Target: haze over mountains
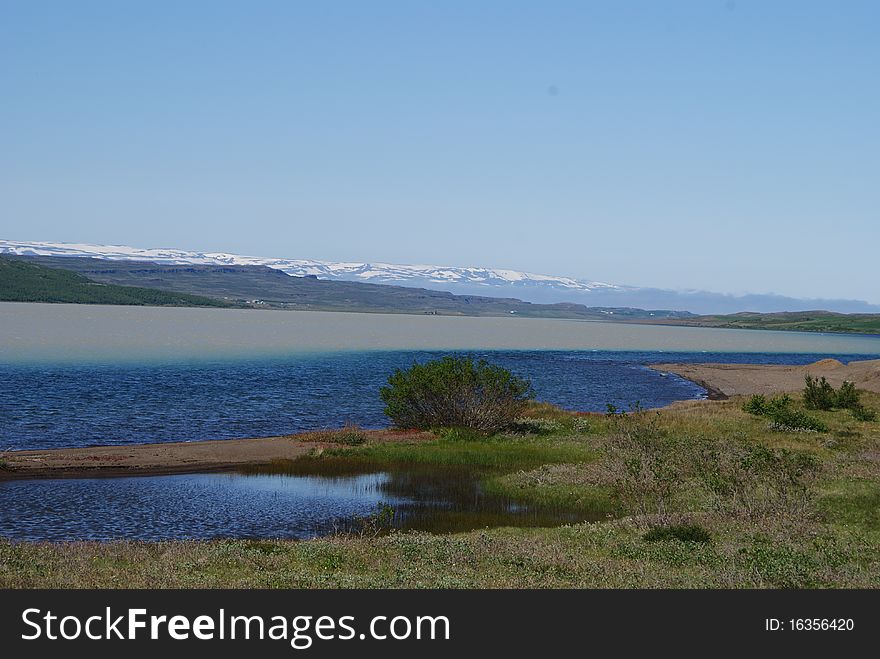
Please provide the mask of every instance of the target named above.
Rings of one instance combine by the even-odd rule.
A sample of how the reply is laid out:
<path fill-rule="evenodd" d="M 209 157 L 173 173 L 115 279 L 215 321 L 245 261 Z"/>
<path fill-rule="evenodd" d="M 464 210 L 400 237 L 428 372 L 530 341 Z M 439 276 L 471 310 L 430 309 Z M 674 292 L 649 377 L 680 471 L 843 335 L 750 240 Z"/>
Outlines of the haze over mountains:
<path fill-rule="evenodd" d="M 626 286 L 567 277 L 529 273 L 508 269 L 354 262 L 342 262 L 245 256 L 226 253 L 195 252 L 170 248 L 135 248 L 130 246 L 0 240 L 0 253 L 37 256 L 89 257 L 98 259 L 147 261 L 160 264 L 253 265 L 266 266 L 299 277 L 310 276 L 325 280 L 348 281 L 432 289 L 462 295 L 476 295 L 494 297 L 514 297 L 526 301 L 544 304 L 566 302 L 595 307 L 630 307 L 652 309 L 673 309 L 703 314 L 732 313 L 742 311 L 774 312 L 819 309 L 848 313 L 880 312 L 880 306 L 857 300 L 835 299 L 799 299 L 771 294 L 755 294 L 737 296 L 701 291 L 677 291 L 645 287 Z"/>

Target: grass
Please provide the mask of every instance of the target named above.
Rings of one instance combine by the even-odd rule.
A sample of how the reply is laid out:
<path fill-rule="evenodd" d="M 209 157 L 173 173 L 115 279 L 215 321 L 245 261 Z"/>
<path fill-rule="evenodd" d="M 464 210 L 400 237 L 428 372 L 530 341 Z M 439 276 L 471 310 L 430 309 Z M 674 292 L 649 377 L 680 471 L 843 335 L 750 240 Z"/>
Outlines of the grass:
<path fill-rule="evenodd" d="M 526 416 L 556 421 L 552 433 L 514 434 L 466 440 L 450 436 L 422 443 L 379 443 L 332 447 L 312 457 L 276 468 L 356 470 L 364 465 L 416 464 L 441 471 L 444 465 L 468 466 L 482 471 L 484 489 L 536 505 L 574 505 L 613 512 L 605 521 L 539 528 L 489 528 L 461 533 L 396 532 L 375 537 L 340 535 L 307 541 L 242 540 L 201 542 L 25 543 L 0 542 L 0 587 L 61 587 L 506 588 L 636 588 L 793 588 L 880 587 L 880 423 L 855 420 L 846 410 L 813 412 L 829 428 L 827 433 L 801 433 L 771 428 L 768 420 L 742 411 L 743 397 L 720 402 L 698 401 L 677 404 L 643 418 L 654 420 L 658 437 L 688 452 L 740 443 L 813 456 L 822 465 L 813 489 L 815 506 L 795 520 L 774 510 L 750 517 L 714 507 L 691 479 L 677 483 L 667 522 L 631 516 L 614 497 L 614 473 L 609 469 L 607 448 L 612 439 L 613 420 L 591 415 L 586 426 L 575 422 L 582 417 L 535 405 Z M 875 409 L 880 407 L 879 395 L 863 393 L 863 403 Z M 705 536 L 688 528 L 703 529 L 712 542 L 690 541 Z M 802 400 L 794 395 L 792 405 L 802 410 Z"/>
<path fill-rule="evenodd" d="M 324 455 L 330 457 L 355 459 L 379 463 L 426 463 L 440 465 L 455 465 L 503 471 L 530 468 L 549 463 L 577 463 L 595 460 L 597 456 L 595 448 L 585 441 L 576 437 L 537 438 L 500 435 L 492 437 L 470 440 L 463 440 L 456 438 L 442 438 L 434 441 L 415 443 L 390 443 L 372 444 L 354 448 L 335 448 L 325 451 Z"/>
<path fill-rule="evenodd" d="M 361 428 L 354 424 L 346 423 L 343 428 L 310 432 L 300 437 L 301 441 L 320 443 L 327 443 L 354 446 L 364 444 L 367 440 L 367 435 Z"/>

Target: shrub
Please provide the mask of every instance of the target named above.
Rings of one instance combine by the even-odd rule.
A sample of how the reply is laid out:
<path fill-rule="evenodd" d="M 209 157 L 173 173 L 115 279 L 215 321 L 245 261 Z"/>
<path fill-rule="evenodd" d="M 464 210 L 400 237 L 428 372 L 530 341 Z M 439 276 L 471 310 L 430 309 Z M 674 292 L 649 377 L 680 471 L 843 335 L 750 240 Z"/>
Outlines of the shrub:
<path fill-rule="evenodd" d="M 615 497 L 624 508 L 641 517 L 656 515 L 662 520 L 668 519 L 670 505 L 675 492 L 683 480 L 683 468 L 682 452 L 677 450 L 679 445 L 658 430 L 656 414 L 649 422 L 644 412 L 633 414 L 612 414 L 613 430 L 606 446 L 611 489 Z"/>
<path fill-rule="evenodd" d="M 761 445 L 721 442 L 703 447 L 698 458 L 697 476 L 705 489 L 713 498 L 718 509 L 723 512 L 741 515 L 754 519 L 764 516 L 776 516 L 790 524 L 807 518 L 811 514 L 816 494 L 814 486 L 820 471 L 820 464 L 812 454 L 784 449 L 774 449 Z"/>
<path fill-rule="evenodd" d="M 806 431 L 827 432 L 827 426 L 821 421 L 801 411 L 791 409 L 792 399 L 786 394 L 775 396 L 768 401 L 763 395 L 755 394 L 743 405 L 743 411 L 770 419 L 772 429 L 787 431 Z"/>
<path fill-rule="evenodd" d="M 667 540 L 678 540 L 682 542 L 697 543 L 707 543 L 711 542 L 711 537 L 708 531 L 701 526 L 694 524 L 679 524 L 681 525 L 662 526 L 653 528 L 643 535 L 644 541 L 653 542 Z"/>
<path fill-rule="evenodd" d="M 799 410 L 793 410 L 786 407 L 772 411 L 768 416 L 771 421 L 771 427 L 776 430 L 787 431 L 802 431 L 827 432 L 828 428 L 825 423 Z"/>
<path fill-rule="evenodd" d="M 761 394 L 753 394 L 742 407 L 743 411 L 756 416 L 764 416 L 767 412 L 767 400 L 765 396 Z"/>
<path fill-rule="evenodd" d="M 848 409 L 852 410 L 860 406 L 860 397 L 859 393 L 856 389 L 854 383 L 850 381 L 844 381 L 835 396 L 835 406 L 841 409 Z"/>
<path fill-rule="evenodd" d="M 386 406 L 385 413 L 397 427 L 423 429 L 445 427 L 459 427 L 485 432 L 496 432 L 509 425 L 525 411 L 527 403 L 534 395 L 530 383 L 501 367 L 489 364 L 484 360 L 475 361 L 466 357 L 446 357 L 423 364 L 415 364 L 407 370 L 399 369 L 388 379 L 388 385 L 382 388 L 380 394 Z"/>
<path fill-rule="evenodd" d="M 804 404 L 807 409 L 820 410 L 831 410 L 837 404 L 837 397 L 833 388 L 824 376 L 819 379 L 812 378 L 808 373 L 805 377 L 805 386 L 803 394 Z"/>
<path fill-rule="evenodd" d="M 877 416 L 875 410 L 866 407 L 860 404 L 850 408 L 851 413 L 856 420 L 864 422 L 871 422 L 875 421 Z"/>

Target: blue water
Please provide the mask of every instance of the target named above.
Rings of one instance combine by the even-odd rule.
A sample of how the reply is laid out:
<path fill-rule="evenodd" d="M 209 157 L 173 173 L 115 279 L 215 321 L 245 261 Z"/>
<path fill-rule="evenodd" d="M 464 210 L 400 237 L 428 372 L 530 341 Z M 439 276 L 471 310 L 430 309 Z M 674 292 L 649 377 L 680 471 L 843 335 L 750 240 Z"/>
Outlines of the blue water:
<path fill-rule="evenodd" d="M 418 351 L 395 351 L 324 354 L 277 360 L 182 364 L 105 366 L 93 365 L 0 365 L 0 450 L 28 449 L 269 436 L 339 426 L 348 421 L 369 428 L 388 426 L 379 397 L 379 389 L 394 370 L 444 353 Z M 578 411 L 603 411 L 608 402 L 624 409 L 637 401 L 650 408 L 679 400 L 705 397 L 705 390 L 690 382 L 646 368 L 646 364 L 666 361 L 789 364 L 813 363 L 823 354 L 690 353 L 578 351 L 497 351 L 470 353 L 502 365 L 531 380 L 539 399 Z M 876 355 L 832 355 L 841 361 L 876 358 Z"/>
<path fill-rule="evenodd" d="M 396 528 L 446 532 L 498 526 L 548 526 L 577 521 L 592 521 L 605 517 L 601 512 L 576 511 L 558 507 L 531 507 L 482 491 L 478 473 L 463 467 L 411 466 L 339 476 L 299 475 L 188 474 L 164 476 L 0 481 L 0 538 L 20 541 L 217 539 L 221 538 L 308 538 L 340 531 L 364 529 L 362 520 L 375 515 L 381 505 L 394 511 L 386 521 Z"/>
<path fill-rule="evenodd" d="M 370 515 L 380 500 L 399 506 L 404 500 L 383 494 L 381 486 L 388 476 L 378 473 L 339 479 L 307 477 L 249 476 L 233 474 L 196 474 L 169 476 L 84 479 L 0 481 L 0 536 L 16 540 L 107 540 L 124 538 L 133 540 L 200 539 L 223 537 L 256 538 L 308 538 L 332 531 L 349 517 Z"/>

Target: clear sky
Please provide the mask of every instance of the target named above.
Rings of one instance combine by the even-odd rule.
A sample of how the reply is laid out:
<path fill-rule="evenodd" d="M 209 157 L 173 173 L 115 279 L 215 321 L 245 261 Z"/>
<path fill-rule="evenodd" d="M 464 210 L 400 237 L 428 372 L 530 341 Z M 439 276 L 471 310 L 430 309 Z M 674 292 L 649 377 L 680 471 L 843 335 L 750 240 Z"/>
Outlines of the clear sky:
<path fill-rule="evenodd" d="M 735 1 L 424 2 L 16 1 L 0 0 L 0 238 L 126 244 L 298 258 L 494 266 L 646 286 L 880 300 L 880 2 Z"/>

